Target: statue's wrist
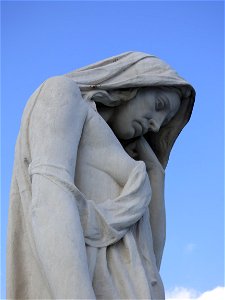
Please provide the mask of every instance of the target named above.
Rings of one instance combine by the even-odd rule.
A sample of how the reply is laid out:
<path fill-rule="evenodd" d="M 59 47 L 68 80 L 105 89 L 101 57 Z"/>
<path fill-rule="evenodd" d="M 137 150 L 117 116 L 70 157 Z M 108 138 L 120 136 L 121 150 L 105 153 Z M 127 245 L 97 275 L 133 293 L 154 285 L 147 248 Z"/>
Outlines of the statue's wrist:
<path fill-rule="evenodd" d="M 159 163 L 157 164 L 149 164 L 151 165 L 147 164 L 149 165 L 146 164 L 146 168 L 148 173 L 156 174 L 160 174 L 165 175 L 165 171 L 161 164 Z"/>

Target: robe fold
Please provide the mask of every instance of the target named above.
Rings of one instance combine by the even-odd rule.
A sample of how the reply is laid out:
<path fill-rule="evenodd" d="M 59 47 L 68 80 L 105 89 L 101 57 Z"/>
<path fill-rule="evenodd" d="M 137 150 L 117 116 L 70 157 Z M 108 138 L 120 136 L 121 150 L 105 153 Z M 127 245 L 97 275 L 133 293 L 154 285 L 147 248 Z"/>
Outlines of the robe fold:
<path fill-rule="evenodd" d="M 7 299 L 165 299 L 164 290 L 156 263 L 148 209 L 152 194 L 150 182 L 143 162 L 134 160 L 127 154 L 110 128 L 94 108 L 93 101 L 100 102 L 107 106 L 117 106 L 122 102 L 98 96 L 96 92 L 105 90 L 137 88 L 148 86 L 171 86 L 179 88 L 182 94 L 180 108 L 175 118 L 154 135 L 146 133 L 146 138 L 161 162 L 167 162 L 171 148 L 180 132 L 190 118 L 194 102 L 195 90 L 164 62 L 152 55 L 139 52 L 127 52 L 61 76 L 54 77 L 47 80 L 38 88 L 30 98 L 25 108 L 16 145 L 14 166 L 10 197 L 7 250 Z M 166 151 L 162 152 L 161 145 L 168 145 Z"/>
<path fill-rule="evenodd" d="M 70 79 L 63 77 L 56 77 L 48 80 L 32 95 L 24 112 L 22 123 L 16 146 L 16 153 L 11 194 L 11 199 L 8 234 L 8 298 L 17 299 L 141 299 L 160 299 L 164 297 L 162 284 L 156 264 L 153 248 L 148 208 L 151 197 L 151 188 L 144 163 L 135 161 L 126 153 L 109 127 L 91 105 L 82 98 L 78 86 Z"/>

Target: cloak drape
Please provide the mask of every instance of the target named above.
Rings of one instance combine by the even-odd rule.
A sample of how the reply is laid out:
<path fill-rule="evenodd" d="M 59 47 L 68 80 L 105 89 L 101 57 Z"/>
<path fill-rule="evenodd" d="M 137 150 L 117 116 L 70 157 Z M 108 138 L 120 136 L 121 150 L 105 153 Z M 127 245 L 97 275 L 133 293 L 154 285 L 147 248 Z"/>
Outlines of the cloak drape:
<path fill-rule="evenodd" d="M 64 76 L 50 78 L 39 87 L 31 97 L 25 108 L 16 145 L 14 168 L 11 188 L 8 229 L 7 262 L 7 298 L 16 299 L 132 299 L 164 299 L 163 287 L 156 263 L 153 249 L 148 207 L 151 197 L 151 188 L 143 162 L 136 162 L 128 156 L 111 130 L 89 102 L 82 99 L 81 92 L 96 89 L 111 89 L 158 85 L 175 85 L 181 87 L 186 103 L 180 110 L 179 130 L 173 131 L 172 125 L 170 147 L 189 118 L 193 106 L 194 96 L 194 89 L 165 64 L 156 58 L 142 53 L 129 52 L 81 69 Z"/>

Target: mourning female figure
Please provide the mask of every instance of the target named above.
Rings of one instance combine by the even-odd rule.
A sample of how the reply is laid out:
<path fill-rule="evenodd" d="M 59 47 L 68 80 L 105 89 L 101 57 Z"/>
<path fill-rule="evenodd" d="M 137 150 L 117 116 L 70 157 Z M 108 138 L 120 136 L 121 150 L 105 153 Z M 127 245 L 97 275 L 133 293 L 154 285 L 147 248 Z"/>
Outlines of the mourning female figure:
<path fill-rule="evenodd" d="M 170 152 L 177 137 L 191 116 L 195 94 L 194 89 L 164 62 L 154 56 L 138 52 L 127 52 L 61 76 L 54 77 L 47 80 L 35 91 L 26 105 L 16 146 L 9 215 L 8 236 L 7 281 L 8 298 L 33 299 L 164 299 L 164 289 L 159 273 L 165 238 L 164 175 Z"/>

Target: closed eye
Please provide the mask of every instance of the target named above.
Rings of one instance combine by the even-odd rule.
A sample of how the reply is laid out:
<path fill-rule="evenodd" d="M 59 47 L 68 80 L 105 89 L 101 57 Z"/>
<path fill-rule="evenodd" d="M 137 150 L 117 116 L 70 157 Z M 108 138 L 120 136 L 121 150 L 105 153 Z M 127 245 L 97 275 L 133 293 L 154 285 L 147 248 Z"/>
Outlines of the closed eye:
<path fill-rule="evenodd" d="M 166 108 L 166 104 L 164 100 L 159 98 L 157 98 L 155 104 L 155 110 L 158 111 L 164 110 Z"/>

